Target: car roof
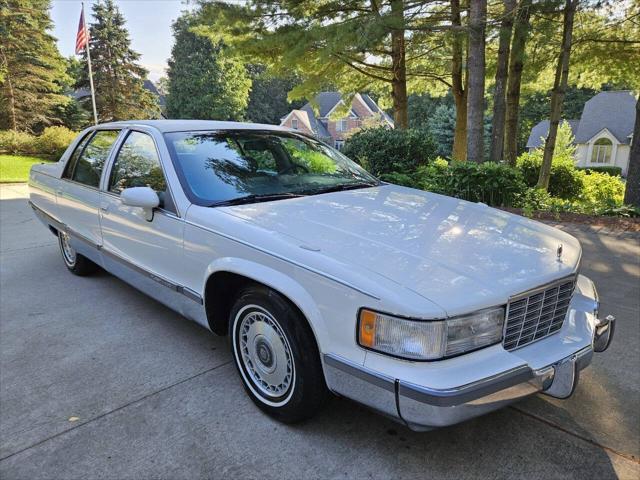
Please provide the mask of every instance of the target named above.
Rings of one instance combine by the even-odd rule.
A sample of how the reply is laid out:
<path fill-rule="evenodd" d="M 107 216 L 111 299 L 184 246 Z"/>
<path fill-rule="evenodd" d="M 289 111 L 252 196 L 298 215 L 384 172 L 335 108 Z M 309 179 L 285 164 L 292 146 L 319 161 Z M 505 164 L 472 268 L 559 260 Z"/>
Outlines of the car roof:
<path fill-rule="evenodd" d="M 288 132 L 292 129 L 274 125 L 243 122 L 217 121 L 205 120 L 131 120 L 103 123 L 97 125 L 96 128 L 115 127 L 124 127 L 145 126 L 153 127 L 163 133 L 168 132 L 188 131 L 211 130 L 255 130 L 284 131 Z"/>

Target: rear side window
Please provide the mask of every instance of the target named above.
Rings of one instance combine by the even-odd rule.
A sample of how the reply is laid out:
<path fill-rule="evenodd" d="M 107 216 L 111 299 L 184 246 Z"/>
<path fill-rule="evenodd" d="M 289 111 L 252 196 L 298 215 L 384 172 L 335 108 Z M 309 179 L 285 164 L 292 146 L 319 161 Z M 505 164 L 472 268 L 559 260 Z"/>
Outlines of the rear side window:
<path fill-rule="evenodd" d="M 72 154 L 67 162 L 65 170 L 62 178 L 71 178 L 79 157 L 88 141 L 91 137 L 93 133 L 89 133 L 79 142 Z"/>
<path fill-rule="evenodd" d="M 99 185 L 102 169 L 108 157 L 109 152 L 120 131 L 112 130 L 102 130 L 96 132 L 84 149 L 77 161 L 71 179 L 85 185 L 97 188 Z"/>

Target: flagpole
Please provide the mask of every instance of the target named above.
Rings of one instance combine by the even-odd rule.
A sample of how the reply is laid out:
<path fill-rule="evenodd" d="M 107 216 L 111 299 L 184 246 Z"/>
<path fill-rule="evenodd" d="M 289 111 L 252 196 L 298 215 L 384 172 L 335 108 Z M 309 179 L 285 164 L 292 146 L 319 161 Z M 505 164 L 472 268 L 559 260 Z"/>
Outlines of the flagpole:
<path fill-rule="evenodd" d="M 84 25 L 83 26 L 86 32 L 87 32 L 86 49 L 88 65 L 88 69 L 90 85 L 92 102 L 94 121 L 95 125 L 99 124 L 98 123 L 97 109 L 96 106 L 95 93 L 93 80 L 91 59 L 89 45 L 89 37 L 88 30 L 86 24 L 86 19 L 84 15 L 84 2 L 82 2 L 83 20 Z"/>

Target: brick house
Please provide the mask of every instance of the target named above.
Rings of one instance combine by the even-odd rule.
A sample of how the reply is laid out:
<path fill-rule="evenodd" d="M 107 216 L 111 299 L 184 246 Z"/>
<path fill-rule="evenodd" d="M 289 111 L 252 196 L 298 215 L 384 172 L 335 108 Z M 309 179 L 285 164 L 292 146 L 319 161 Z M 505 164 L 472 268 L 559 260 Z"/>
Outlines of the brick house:
<path fill-rule="evenodd" d="M 309 134 L 339 149 L 343 147 L 345 140 L 356 130 L 366 125 L 378 124 L 393 128 L 394 124 L 392 119 L 366 94 L 354 94 L 348 113 L 343 117 L 338 117 L 335 113 L 345 106 L 340 92 L 322 92 L 315 97 L 313 103 L 318 107 L 315 111 L 310 101 L 298 110 L 293 110 L 281 119 L 280 125 Z"/>

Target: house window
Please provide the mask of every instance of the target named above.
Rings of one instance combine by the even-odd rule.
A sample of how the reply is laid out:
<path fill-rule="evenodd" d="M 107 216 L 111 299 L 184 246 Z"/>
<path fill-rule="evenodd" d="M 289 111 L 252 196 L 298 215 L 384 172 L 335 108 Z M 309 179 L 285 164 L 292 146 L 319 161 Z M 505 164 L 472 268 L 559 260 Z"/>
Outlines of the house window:
<path fill-rule="evenodd" d="M 298 128 L 298 119 L 293 118 L 291 122 L 291 128 L 297 130 Z"/>
<path fill-rule="evenodd" d="M 337 131 L 342 132 L 347 131 L 348 127 L 348 120 L 346 119 L 342 119 L 337 122 L 336 129 Z"/>
<path fill-rule="evenodd" d="M 591 163 L 600 163 L 605 164 L 610 163 L 611 157 L 612 143 L 609 139 L 601 138 L 595 142 L 593 147 L 591 159 Z"/>
<path fill-rule="evenodd" d="M 343 147 L 345 142 L 340 140 L 336 140 L 335 143 L 335 148 L 338 150 L 342 150 Z"/>

